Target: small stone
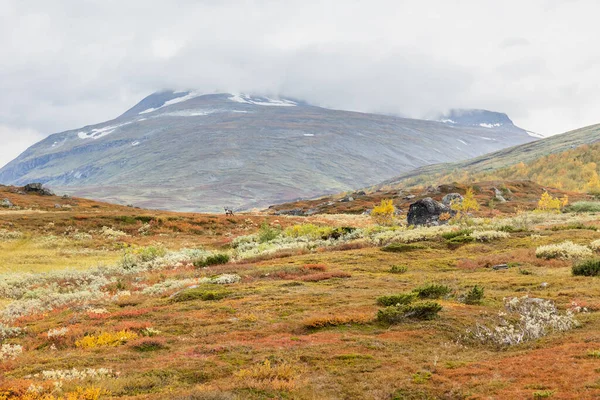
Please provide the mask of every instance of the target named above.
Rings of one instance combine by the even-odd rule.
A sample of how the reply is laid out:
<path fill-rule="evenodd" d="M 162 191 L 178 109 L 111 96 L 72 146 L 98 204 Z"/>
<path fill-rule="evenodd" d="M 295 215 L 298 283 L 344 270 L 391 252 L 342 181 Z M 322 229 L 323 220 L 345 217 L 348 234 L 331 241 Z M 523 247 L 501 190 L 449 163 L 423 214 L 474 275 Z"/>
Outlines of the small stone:
<path fill-rule="evenodd" d="M 500 270 L 507 269 L 510 267 L 506 264 L 499 264 L 492 266 L 493 271 L 494 270 Z"/>

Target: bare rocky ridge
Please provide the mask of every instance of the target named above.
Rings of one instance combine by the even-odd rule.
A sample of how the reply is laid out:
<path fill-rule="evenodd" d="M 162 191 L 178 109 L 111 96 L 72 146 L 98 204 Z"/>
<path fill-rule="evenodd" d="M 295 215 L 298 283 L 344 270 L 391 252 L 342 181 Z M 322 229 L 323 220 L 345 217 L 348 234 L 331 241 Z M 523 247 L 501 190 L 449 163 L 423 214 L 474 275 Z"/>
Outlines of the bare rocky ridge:
<path fill-rule="evenodd" d="M 409 119 L 391 116 L 326 109 L 291 99 L 272 99 L 267 97 L 227 94 L 202 95 L 192 92 L 167 92 L 154 93 L 114 120 L 52 135 L 36 144 L 0 170 L 0 183 L 20 185 L 38 181 L 56 191 L 103 200 L 146 207 L 186 211 L 221 211 L 226 207 L 238 210 L 369 186 L 425 165 L 463 160 L 535 139 L 516 126 L 503 114 L 484 111 L 478 113 L 478 125 Z"/>

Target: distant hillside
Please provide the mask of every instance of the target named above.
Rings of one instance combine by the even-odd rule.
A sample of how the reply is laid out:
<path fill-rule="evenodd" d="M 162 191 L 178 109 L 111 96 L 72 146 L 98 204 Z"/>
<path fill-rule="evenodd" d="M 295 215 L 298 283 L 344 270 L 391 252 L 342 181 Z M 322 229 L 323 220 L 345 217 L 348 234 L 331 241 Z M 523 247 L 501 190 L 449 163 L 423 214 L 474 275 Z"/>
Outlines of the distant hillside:
<path fill-rule="evenodd" d="M 600 124 L 597 124 L 526 144 L 505 149 L 465 161 L 432 165 L 420 168 L 384 182 L 372 188 L 374 190 L 379 188 L 394 189 L 418 186 L 436 185 L 441 183 L 460 182 L 499 179 L 520 179 L 531 180 L 539 184 L 575 191 L 586 191 L 589 180 L 599 173 L 600 156 Z"/>
<path fill-rule="evenodd" d="M 114 120 L 52 135 L 33 146 L 0 170 L 0 183 L 20 185 L 39 181 L 56 190 L 84 197 L 145 207 L 185 211 L 221 211 L 223 206 L 243 209 L 364 187 L 428 164 L 463 160 L 535 139 L 516 126 L 503 114 L 487 112 L 478 116 L 478 124 L 453 124 L 320 108 L 292 99 L 232 94 L 209 94 L 166 91 L 151 95 Z"/>

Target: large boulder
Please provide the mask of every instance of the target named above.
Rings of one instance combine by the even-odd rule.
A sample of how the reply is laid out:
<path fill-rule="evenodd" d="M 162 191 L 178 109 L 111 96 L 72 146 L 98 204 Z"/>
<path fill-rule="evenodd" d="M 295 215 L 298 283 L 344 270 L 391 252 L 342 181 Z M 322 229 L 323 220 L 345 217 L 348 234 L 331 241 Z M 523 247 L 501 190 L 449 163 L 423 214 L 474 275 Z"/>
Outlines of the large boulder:
<path fill-rule="evenodd" d="M 445 214 L 453 215 L 455 213 L 449 207 L 429 197 L 428 197 L 411 204 L 407 216 L 408 225 L 437 225 L 444 224 L 448 221 L 442 220 L 440 222 L 440 215 Z"/>
<path fill-rule="evenodd" d="M 30 183 L 26 185 L 25 184 L 24 191 L 27 193 L 33 193 L 41 195 L 52 196 L 55 194 L 52 191 L 48 189 L 43 187 L 42 183 Z"/>
<path fill-rule="evenodd" d="M 447 206 L 449 207 L 454 203 L 460 203 L 463 201 L 463 197 L 461 194 L 457 193 L 447 193 L 442 199 L 442 203 Z"/>

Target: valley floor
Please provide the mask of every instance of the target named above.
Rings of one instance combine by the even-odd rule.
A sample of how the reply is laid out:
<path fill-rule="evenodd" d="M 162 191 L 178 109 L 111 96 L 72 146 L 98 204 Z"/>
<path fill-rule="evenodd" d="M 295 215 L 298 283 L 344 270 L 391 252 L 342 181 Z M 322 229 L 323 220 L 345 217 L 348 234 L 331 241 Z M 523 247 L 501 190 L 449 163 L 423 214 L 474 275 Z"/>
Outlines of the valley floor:
<path fill-rule="evenodd" d="M 95 399 L 99 398 L 182 399 L 587 399 L 600 398 L 600 289 L 598 277 L 572 276 L 573 259 L 538 257 L 536 248 L 571 241 L 587 256 L 591 256 L 600 237 L 600 222 L 596 213 L 543 214 L 527 212 L 495 218 L 475 218 L 465 223 L 438 228 L 376 227 L 367 216 L 335 216 L 293 217 L 258 215 L 219 216 L 154 212 L 75 200 L 70 210 L 39 207 L 46 212 L 24 213 L 8 211 L 0 215 L 0 342 L 0 399 Z M 436 302 L 443 307 L 433 319 L 419 319 L 407 314 L 392 323 L 381 316 L 383 296 L 406 294 L 419 297 L 412 304 Z M 444 285 L 450 292 L 423 296 L 426 285 Z M 483 299 L 467 299 L 474 286 L 485 289 Z M 550 300 L 546 303 L 529 302 L 525 297 Z M 529 303 L 536 315 L 518 307 Z"/>

